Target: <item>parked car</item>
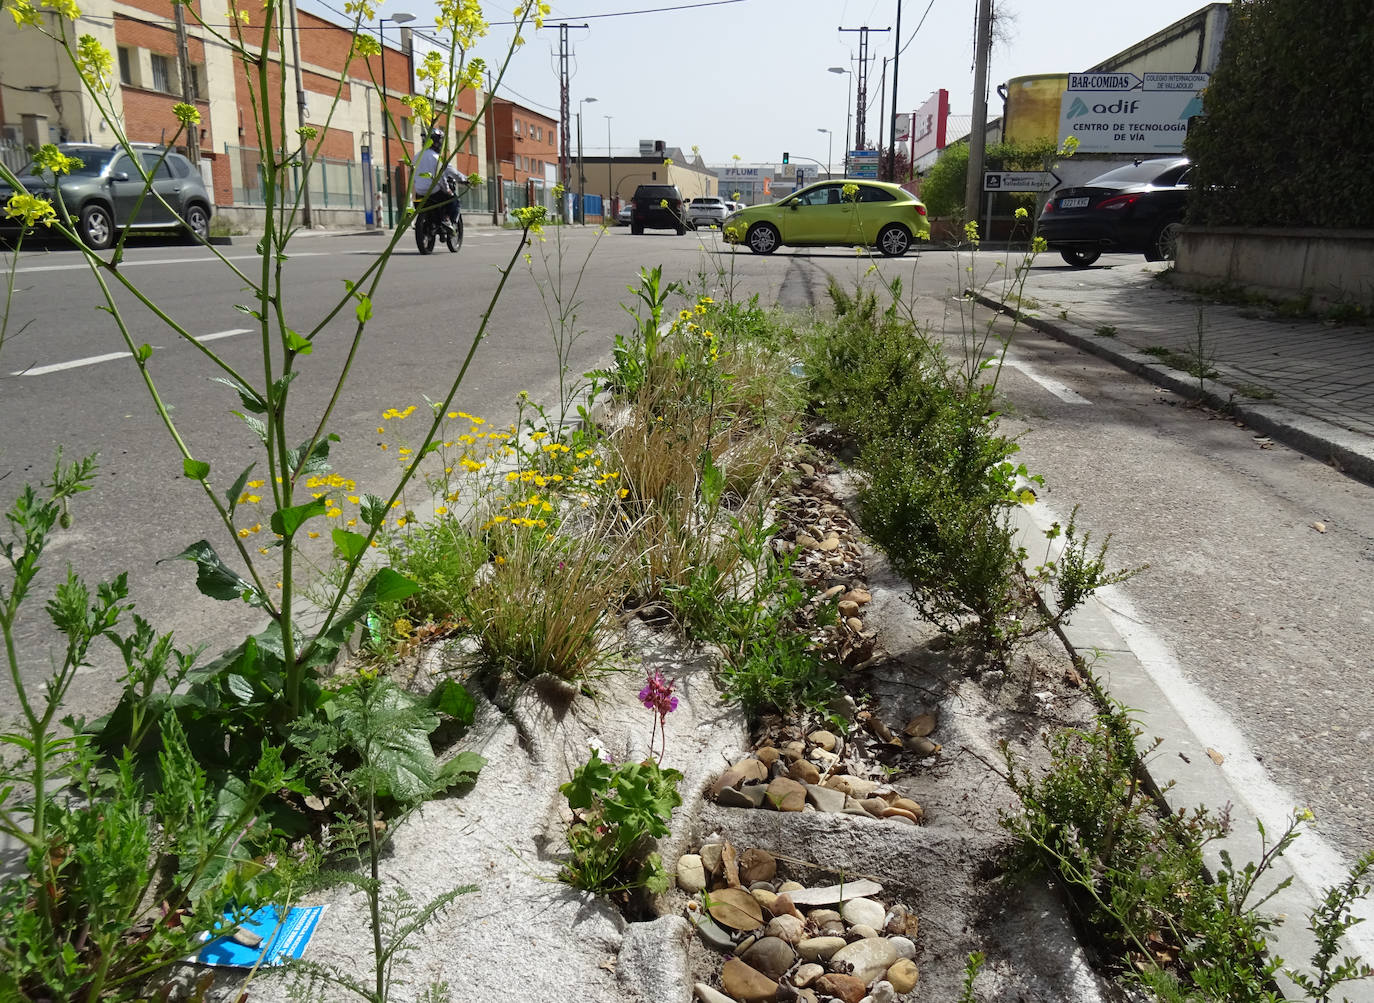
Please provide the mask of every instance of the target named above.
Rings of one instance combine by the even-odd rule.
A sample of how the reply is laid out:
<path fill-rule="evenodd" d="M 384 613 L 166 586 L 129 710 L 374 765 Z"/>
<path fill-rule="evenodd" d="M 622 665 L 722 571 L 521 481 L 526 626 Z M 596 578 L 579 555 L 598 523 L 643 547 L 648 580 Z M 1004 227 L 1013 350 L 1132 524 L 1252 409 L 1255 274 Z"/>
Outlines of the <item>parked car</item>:
<path fill-rule="evenodd" d="M 81 162 L 57 181 L 62 203 L 84 242 L 94 250 L 109 248 L 116 240 L 121 229 L 156 230 L 182 230 L 195 241 L 207 240 L 212 200 L 196 168 L 182 155 L 151 144 L 132 144 L 134 152 L 152 179 L 151 191 L 139 203 L 147 185 L 143 174 L 121 146 L 105 147 L 91 144 L 59 143 L 60 152 Z M 30 192 L 56 203 L 50 176 L 34 175 L 32 162 L 17 173 Z M 9 187 L 0 183 L 0 205 L 7 201 L 13 192 Z M 15 220 L 3 219 L 0 225 L 15 226 Z"/>
<path fill-rule="evenodd" d="M 755 254 L 770 254 L 780 246 L 876 246 L 884 256 L 903 256 L 917 240 L 929 240 L 930 226 L 924 204 L 897 185 L 883 182 L 834 180 L 812 184 L 775 203 L 749 207 L 728 216 L 723 227 L 727 241 L 747 244 Z M 848 197 L 845 188 L 855 186 Z"/>
<path fill-rule="evenodd" d="M 632 213 L 632 202 L 627 202 L 618 212 L 616 221 L 617 225 L 624 226 L 630 225 Z"/>
<path fill-rule="evenodd" d="M 739 211 L 747 207 L 744 203 L 736 201 L 727 201 L 726 205 L 730 213 Z"/>
<path fill-rule="evenodd" d="M 687 208 L 687 221 L 689 226 L 696 227 L 701 225 L 712 226 L 720 226 L 731 211 L 727 202 L 719 197 L 706 196 L 692 199 Z"/>
<path fill-rule="evenodd" d="M 631 231 L 633 235 L 641 235 L 645 229 L 673 229 L 680 235 L 685 233 L 686 225 L 683 200 L 679 189 L 674 185 L 650 184 L 637 186 L 632 200 Z"/>
<path fill-rule="evenodd" d="M 1066 262 L 1075 267 L 1088 267 L 1104 252 L 1143 253 L 1147 261 L 1171 258 L 1186 206 L 1190 165 L 1188 158 L 1173 157 L 1136 161 L 1098 176 L 1083 185 L 1056 191 L 1041 213 L 1038 231 L 1052 250 L 1058 251 Z"/>

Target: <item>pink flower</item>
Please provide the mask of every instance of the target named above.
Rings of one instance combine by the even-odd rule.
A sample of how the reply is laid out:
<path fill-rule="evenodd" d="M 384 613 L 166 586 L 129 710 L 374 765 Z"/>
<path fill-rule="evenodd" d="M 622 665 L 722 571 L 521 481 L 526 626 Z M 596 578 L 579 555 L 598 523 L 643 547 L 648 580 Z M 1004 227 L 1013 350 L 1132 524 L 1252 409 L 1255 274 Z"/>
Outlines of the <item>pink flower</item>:
<path fill-rule="evenodd" d="M 655 711 L 661 720 L 678 707 L 678 698 L 672 694 L 676 680 L 665 680 L 661 673 L 656 671 L 649 676 L 645 685 L 637 695 L 646 708 Z"/>

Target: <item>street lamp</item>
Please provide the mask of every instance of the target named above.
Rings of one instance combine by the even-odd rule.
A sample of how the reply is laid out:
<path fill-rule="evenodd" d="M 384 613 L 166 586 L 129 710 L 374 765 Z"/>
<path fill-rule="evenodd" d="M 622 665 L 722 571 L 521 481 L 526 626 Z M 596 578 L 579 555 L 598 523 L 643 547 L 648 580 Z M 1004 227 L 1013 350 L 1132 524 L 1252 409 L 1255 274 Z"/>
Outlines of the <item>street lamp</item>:
<path fill-rule="evenodd" d="M 612 176 L 612 160 L 611 127 L 612 116 L 604 115 L 607 126 L 607 159 L 608 179 L 606 199 L 608 206 L 613 207 L 614 199 L 614 188 Z M 607 211 L 603 208 L 603 223 L 606 222 Z"/>
<path fill-rule="evenodd" d="M 852 97 L 853 71 L 843 67 L 829 67 L 828 72 L 839 74 L 848 74 L 849 78 L 846 103 L 847 109 L 845 143 L 845 175 L 848 176 L 848 155 L 850 143 L 850 132 L 852 112 Z"/>
<path fill-rule="evenodd" d="M 597 102 L 596 97 L 586 97 L 578 100 L 578 109 L 576 114 L 577 124 L 577 150 L 578 174 L 577 197 L 578 201 L 576 218 L 585 226 L 585 197 L 584 192 L 586 180 L 583 167 L 583 148 L 582 137 L 581 108 L 583 104 Z"/>
<path fill-rule="evenodd" d="M 831 166 L 831 158 L 833 150 L 833 135 L 832 131 L 826 128 L 818 128 L 818 132 L 826 133 L 828 137 L 827 168 L 827 176 L 829 180 L 832 173 Z"/>
<path fill-rule="evenodd" d="M 383 156 L 387 194 L 388 226 L 394 226 L 394 199 L 389 142 L 389 108 L 385 66 L 386 62 L 384 34 L 384 25 L 389 21 L 396 24 L 402 24 L 415 20 L 414 14 L 398 12 L 388 17 L 380 18 L 378 30 L 381 53 L 382 71 L 381 75 L 382 91 L 381 99 L 382 107 L 384 152 Z"/>

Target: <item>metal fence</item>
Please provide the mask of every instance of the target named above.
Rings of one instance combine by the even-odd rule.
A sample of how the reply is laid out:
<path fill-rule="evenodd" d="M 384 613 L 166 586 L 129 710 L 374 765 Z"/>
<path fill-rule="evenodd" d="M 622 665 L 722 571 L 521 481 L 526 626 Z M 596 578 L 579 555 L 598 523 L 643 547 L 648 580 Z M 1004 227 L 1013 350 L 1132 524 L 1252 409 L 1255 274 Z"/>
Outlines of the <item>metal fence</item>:
<path fill-rule="evenodd" d="M 356 162 L 322 157 L 313 161 L 309 168 L 308 185 L 312 205 L 322 208 L 366 209 L 363 182 L 362 165 Z M 234 205 L 264 205 L 264 170 L 261 152 L 257 149 L 226 144 L 224 150 L 230 166 Z M 297 166 L 285 178 L 280 197 L 283 201 L 295 201 L 306 181 L 304 168 Z"/>
<path fill-rule="evenodd" d="M 10 170 L 17 173 L 20 169 L 27 165 L 31 158 L 27 149 L 21 141 L 0 137 L 0 162 Z"/>

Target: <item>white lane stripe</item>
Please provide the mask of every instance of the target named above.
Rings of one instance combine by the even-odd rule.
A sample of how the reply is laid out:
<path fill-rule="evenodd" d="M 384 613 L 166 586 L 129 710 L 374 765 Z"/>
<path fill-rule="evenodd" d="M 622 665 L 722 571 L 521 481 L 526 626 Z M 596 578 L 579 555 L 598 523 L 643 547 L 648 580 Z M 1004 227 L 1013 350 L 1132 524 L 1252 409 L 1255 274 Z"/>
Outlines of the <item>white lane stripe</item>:
<path fill-rule="evenodd" d="M 120 265 L 120 269 L 137 266 L 217 263 L 221 260 L 216 257 L 133 260 L 123 260 Z M 15 270 L 17 274 L 74 270 L 86 270 L 90 266 L 84 263 L 75 264 L 49 265 L 22 267 Z M 317 256 L 330 256 L 331 252 L 299 252 L 288 254 L 288 258 L 299 258 Z M 225 261 L 261 260 L 261 256 L 256 254 L 225 256 Z"/>
<path fill-rule="evenodd" d="M 1005 362 L 1006 366 L 1020 371 L 1027 377 L 1058 398 L 1068 403 L 1090 405 L 1092 402 L 1075 391 L 1062 382 L 1042 374 L 1029 364 L 1021 360 L 1009 357 Z"/>
<path fill-rule="evenodd" d="M 66 362 L 34 367 L 11 373 L 12 376 L 38 376 L 130 357 L 129 353 L 124 351 L 73 360 Z M 201 336 L 197 340 L 201 342 L 215 340 L 249 332 L 250 329 L 233 329 Z"/>

